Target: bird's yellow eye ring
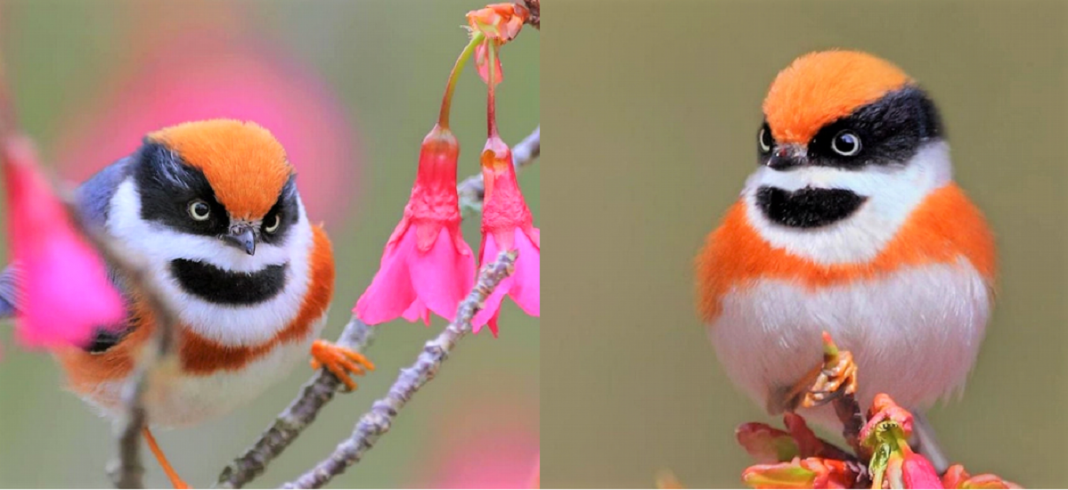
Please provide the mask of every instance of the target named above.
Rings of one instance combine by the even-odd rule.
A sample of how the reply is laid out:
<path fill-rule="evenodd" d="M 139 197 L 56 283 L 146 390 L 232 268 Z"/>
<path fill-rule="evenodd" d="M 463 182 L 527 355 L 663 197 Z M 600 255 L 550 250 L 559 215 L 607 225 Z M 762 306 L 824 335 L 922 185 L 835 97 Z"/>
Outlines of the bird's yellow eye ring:
<path fill-rule="evenodd" d="M 202 200 L 198 200 L 191 201 L 188 207 L 188 212 L 193 219 L 197 221 L 206 221 L 210 216 L 210 206 Z"/>
<path fill-rule="evenodd" d="M 272 233 L 278 229 L 280 225 L 281 221 L 280 216 L 276 214 L 271 218 L 269 218 L 270 225 L 266 226 L 263 230 L 268 233 Z"/>

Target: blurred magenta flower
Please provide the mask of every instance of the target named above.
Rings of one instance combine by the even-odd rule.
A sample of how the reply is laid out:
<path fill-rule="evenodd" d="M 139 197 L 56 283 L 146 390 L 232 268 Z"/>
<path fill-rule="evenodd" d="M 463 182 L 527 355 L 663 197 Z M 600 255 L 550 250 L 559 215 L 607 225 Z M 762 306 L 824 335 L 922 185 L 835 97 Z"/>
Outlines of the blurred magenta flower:
<path fill-rule="evenodd" d="M 57 136 L 57 160 L 67 178 L 80 180 L 138 148 L 145 134 L 176 123 L 221 117 L 253 121 L 269 129 L 285 148 L 291 164 L 297 169 L 301 196 L 311 218 L 331 223 L 341 219 L 359 193 L 361 160 L 358 131 L 342 111 L 343 103 L 312 69 L 300 65 L 281 50 L 240 33 L 240 27 L 217 20 L 207 25 L 167 22 L 167 36 L 146 32 L 133 32 L 129 42 L 146 53 L 129 64 L 112 69 L 99 95 L 89 98 L 88 107 L 76 105 Z M 133 8 L 148 9 L 144 20 L 155 26 L 154 6 L 147 3 Z M 167 15 L 179 15 L 168 10 Z"/>
<path fill-rule="evenodd" d="M 484 488 L 517 489 L 536 488 L 540 457 L 536 399 L 517 399 L 513 396 L 506 399 L 486 398 L 468 399 L 464 404 L 452 405 L 436 413 L 429 423 L 441 429 L 431 434 L 431 439 L 426 442 L 426 453 L 435 455 L 430 462 L 407 486 L 418 488 Z M 470 417 L 475 412 L 479 413 L 479 417 Z"/>
<path fill-rule="evenodd" d="M 534 489 L 540 488 L 540 451 L 536 460 L 534 470 L 531 476 L 529 488 Z"/>
<path fill-rule="evenodd" d="M 26 348 L 54 348 L 69 345 L 84 346 L 98 327 L 119 326 L 126 316 L 123 301 L 108 279 L 103 260 L 74 227 L 68 214 L 38 169 L 36 155 L 31 140 L 21 136 L 9 136 L 0 143 L 0 157 L 7 193 L 7 207 L 9 219 L 9 236 L 13 262 L 18 268 L 19 307 L 16 314 L 16 339 Z"/>
<path fill-rule="evenodd" d="M 417 175 L 404 215 L 386 245 L 380 267 L 371 284 L 359 299 L 353 311 L 363 321 L 373 326 L 402 316 L 409 321 L 423 320 L 429 326 L 430 311 L 450 321 L 455 317 L 458 303 L 468 294 L 474 285 L 475 261 L 469 246 L 464 242 L 460 226 L 461 221 L 456 185 L 459 144 L 451 131 L 438 123 L 422 142 Z"/>

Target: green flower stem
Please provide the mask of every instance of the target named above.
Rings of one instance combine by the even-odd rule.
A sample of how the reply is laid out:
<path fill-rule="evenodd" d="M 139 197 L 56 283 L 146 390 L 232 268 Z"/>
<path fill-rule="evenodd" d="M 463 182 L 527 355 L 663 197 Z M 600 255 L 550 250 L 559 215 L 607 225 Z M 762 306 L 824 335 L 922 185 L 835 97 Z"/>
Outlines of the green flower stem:
<path fill-rule="evenodd" d="M 438 122 L 439 126 L 444 129 L 448 129 L 452 98 L 457 81 L 467 61 L 471 56 L 478 44 L 484 41 L 484 34 L 480 32 L 474 32 L 469 43 L 464 48 L 454 65 L 452 69 L 443 99 Z"/>

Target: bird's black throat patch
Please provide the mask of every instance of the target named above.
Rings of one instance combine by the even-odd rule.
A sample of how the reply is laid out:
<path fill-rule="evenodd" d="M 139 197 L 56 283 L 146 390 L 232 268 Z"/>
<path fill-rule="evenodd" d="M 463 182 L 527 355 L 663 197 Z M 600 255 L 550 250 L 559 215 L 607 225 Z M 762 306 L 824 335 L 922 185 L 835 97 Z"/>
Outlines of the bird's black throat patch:
<path fill-rule="evenodd" d="M 230 305 L 251 305 L 270 300 L 281 292 L 285 285 L 287 264 L 277 265 L 270 265 L 259 271 L 249 273 L 224 270 L 208 263 L 184 259 L 174 259 L 170 265 L 171 272 L 178 281 L 183 290 L 204 300 L 212 303 Z"/>
<path fill-rule="evenodd" d="M 756 196 L 758 205 L 768 219 L 778 224 L 793 228 L 814 228 L 829 225 L 848 217 L 857 211 L 867 198 L 845 189 L 823 189 L 807 187 L 793 192 L 773 187 L 765 186 L 758 189 Z"/>

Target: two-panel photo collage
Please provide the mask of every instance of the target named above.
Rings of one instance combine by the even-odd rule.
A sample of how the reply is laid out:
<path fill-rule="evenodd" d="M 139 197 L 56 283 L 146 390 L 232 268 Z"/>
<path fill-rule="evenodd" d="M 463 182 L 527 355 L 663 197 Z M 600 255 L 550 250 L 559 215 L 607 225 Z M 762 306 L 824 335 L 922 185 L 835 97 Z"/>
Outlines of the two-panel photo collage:
<path fill-rule="evenodd" d="M 992 489 L 1068 488 L 1068 0 L 0 0 L 0 488 L 42 489 L 93 488 L 651 489 L 750 488 Z"/>

